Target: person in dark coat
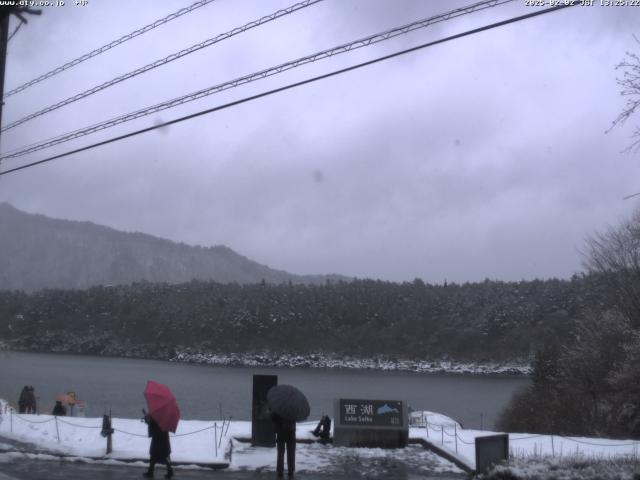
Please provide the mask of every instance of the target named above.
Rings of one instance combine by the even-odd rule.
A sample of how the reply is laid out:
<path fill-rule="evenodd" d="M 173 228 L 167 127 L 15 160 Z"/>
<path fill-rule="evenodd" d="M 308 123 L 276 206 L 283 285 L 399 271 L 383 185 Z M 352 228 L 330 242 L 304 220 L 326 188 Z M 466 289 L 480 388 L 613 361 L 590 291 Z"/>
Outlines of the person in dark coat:
<path fill-rule="evenodd" d="M 36 399 L 33 386 L 29 386 L 28 388 L 27 386 L 26 397 L 26 413 L 31 414 L 36 414 Z"/>
<path fill-rule="evenodd" d="M 320 420 L 316 427 L 312 433 L 314 436 L 319 437 L 322 443 L 326 443 L 330 440 L 331 420 L 328 415 L 323 415 Z"/>
<path fill-rule="evenodd" d="M 157 463 L 163 463 L 166 465 L 167 471 L 165 478 L 171 478 L 173 475 L 173 471 L 170 459 L 171 447 L 168 432 L 163 431 L 153 418 L 144 411 L 144 419 L 148 426 L 148 435 L 151 439 L 150 450 L 150 462 L 149 469 L 142 475 L 147 478 L 153 478 L 155 465 Z"/>
<path fill-rule="evenodd" d="M 277 463 L 276 470 L 278 478 L 282 478 L 284 471 L 284 456 L 286 448 L 287 460 L 288 477 L 293 477 L 295 470 L 295 457 L 296 435 L 296 423 L 282 417 L 276 413 L 272 413 L 271 417 L 274 424 L 276 432 L 277 454 Z"/>
<path fill-rule="evenodd" d="M 56 403 L 53 409 L 52 414 L 52 415 L 57 416 L 66 416 L 67 412 L 66 407 L 60 402 L 62 401 L 56 401 Z"/>
<path fill-rule="evenodd" d="M 20 394 L 18 402 L 19 411 L 20 415 L 26 413 L 27 403 L 27 398 L 28 386 L 24 386 Z"/>

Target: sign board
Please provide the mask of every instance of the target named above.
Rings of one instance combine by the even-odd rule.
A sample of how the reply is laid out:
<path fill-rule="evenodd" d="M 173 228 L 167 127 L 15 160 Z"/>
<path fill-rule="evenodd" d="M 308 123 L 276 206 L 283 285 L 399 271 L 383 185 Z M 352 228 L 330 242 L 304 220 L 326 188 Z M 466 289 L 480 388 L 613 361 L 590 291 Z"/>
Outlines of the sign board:
<path fill-rule="evenodd" d="M 339 420 L 341 425 L 360 426 L 395 427 L 404 427 L 406 420 L 403 415 L 403 406 L 401 401 L 364 400 L 348 399 L 339 399 L 340 411 L 340 415 Z"/>
<path fill-rule="evenodd" d="M 334 446 L 363 447 L 398 448 L 405 447 L 408 442 L 408 428 L 406 402 L 398 400 L 350 399 L 338 399 L 334 401 Z"/>
<path fill-rule="evenodd" d="M 499 434 L 495 435 L 485 436 L 475 438 L 476 473 L 484 473 L 493 465 L 509 459 L 509 441 L 508 434 Z"/>
<path fill-rule="evenodd" d="M 275 430 L 267 403 L 267 395 L 269 390 L 278 383 L 278 379 L 277 375 L 253 375 L 252 414 L 252 445 L 257 446 L 272 447 L 276 445 Z"/>

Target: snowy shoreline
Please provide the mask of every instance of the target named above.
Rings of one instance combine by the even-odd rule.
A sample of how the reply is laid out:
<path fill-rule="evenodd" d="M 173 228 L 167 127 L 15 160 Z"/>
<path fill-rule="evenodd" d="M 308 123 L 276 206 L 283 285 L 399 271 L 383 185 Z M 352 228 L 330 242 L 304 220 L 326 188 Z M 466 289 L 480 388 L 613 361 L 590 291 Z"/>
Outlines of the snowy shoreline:
<path fill-rule="evenodd" d="M 235 353 L 224 353 L 177 351 L 171 362 L 203 364 L 218 366 L 248 367 L 344 369 L 390 371 L 425 373 L 467 374 L 480 375 L 504 375 L 525 376 L 531 374 L 531 366 L 525 363 L 468 363 L 440 360 L 418 360 L 382 358 L 364 358 L 347 356 L 341 357 L 318 353 L 306 355 L 288 354 L 279 354 L 268 352 L 239 354 Z"/>
<path fill-rule="evenodd" d="M 0 352 L 20 352 L 42 354 L 55 354 L 157 360 L 179 363 L 234 367 L 338 369 L 361 370 L 373 370 L 389 372 L 404 372 L 446 374 L 515 376 L 527 376 L 531 374 L 531 365 L 524 361 L 475 363 L 471 362 L 458 362 L 450 360 L 404 359 L 381 356 L 376 358 L 352 356 L 318 352 L 307 354 L 300 354 L 269 352 L 225 353 L 208 352 L 190 348 L 177 348 L 171 353 L 165 352 L 158 356 L 144 350 L 127 349 L 119 354 L 103 354 L 99 352 L 82 352 L 65 350 L 32 350 L 9 344 L 0 340 Z"/>

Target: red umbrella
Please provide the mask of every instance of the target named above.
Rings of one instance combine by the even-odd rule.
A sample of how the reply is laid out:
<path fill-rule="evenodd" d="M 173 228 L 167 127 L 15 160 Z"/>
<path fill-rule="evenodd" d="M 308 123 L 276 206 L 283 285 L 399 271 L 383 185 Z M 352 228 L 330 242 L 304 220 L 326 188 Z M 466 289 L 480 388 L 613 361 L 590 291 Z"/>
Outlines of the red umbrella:
<path fill-rule="evenodd" d="M 149 380 L 144 391 L 144 396 L 146 400 L 149 411 L 149 415 L 156 421 L 161 430 L 175 433 L 177 428 L 178 423 L 180 416 L 180 412 L 175 398 L 167 386 L 153 381 Z"/>

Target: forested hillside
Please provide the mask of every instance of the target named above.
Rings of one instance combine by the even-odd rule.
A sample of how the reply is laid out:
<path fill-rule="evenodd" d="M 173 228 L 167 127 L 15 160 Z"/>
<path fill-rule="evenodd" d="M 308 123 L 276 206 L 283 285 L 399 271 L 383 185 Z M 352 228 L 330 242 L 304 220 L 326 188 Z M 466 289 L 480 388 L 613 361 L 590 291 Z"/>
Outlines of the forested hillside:
<path fill-rule="evenodd" d="M 33 291 L 45 288 L 86 288 L 99 285 L 117 285 L 140 281 L 179 283 L 196 279 L 223 282 L 256 283 L 262 281 L 277 283 L 289 281 L 296 283 L 321 283 L 328 279 L 346 279 L 346 277 L 313 275 L 294 275 L 285 271 L 273 269 L 242 256 L 226 246 L 202 247 L 178 243 L 141 233 L 128 233 L 91 223 L 55 219 L 23 212 L 6 203 L 0 203 L 0 289 Z"/>
<path fill-rule="evenodd" d="M 47 290 L 29 294 L 13 291 L 0 292 L 0 339 L 11 348 L 102 354 L 129 355 L 163 358 L 171 357 L 177 349 L 213 352 L 256 352 L 263 351 L 297 353 L 323 352 L 341 355 L 386 356 L 431 359 L 447 358 L 461 361 L 526 360 L 543 345 L 569 341 L 569 333 L 575 321 L 587 312 L 606 310 L 613 302 L 595 274 L 566 280 L 507 282 L 488 281 L 472 284 L 427 285 L 420 280 L 402 284 L 378 281 L 328 282 L 323 285 L 304 285 L 289 283 L 274 285 L 263 283 L 244 285 L 194 281 L 177 285 L 138 283 L 129 286 L 97 287 L 86 290 Z"/>

